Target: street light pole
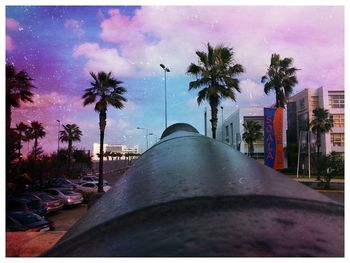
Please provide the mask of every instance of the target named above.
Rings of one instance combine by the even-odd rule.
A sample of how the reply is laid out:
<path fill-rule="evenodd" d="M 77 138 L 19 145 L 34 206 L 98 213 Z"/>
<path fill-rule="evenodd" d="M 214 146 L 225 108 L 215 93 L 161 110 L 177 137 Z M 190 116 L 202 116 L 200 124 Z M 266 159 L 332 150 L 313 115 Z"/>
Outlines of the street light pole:
<path fill-rule="evenodd" d="M 60 127 L 61 123 L 60 125 L 60 120 L 56 120 L 58 123 L 58 142 L 57 151 L 57 155 L 59 152 L 59 137 Z"/>
<path fill-rule="evenodd" d="M 137 129 L 146 130 L 146 150 L 148 150 L 148 137 L 149 131 L 148 133 L 148 128 L 138 127 L 137 128 Z"/>
<path fill-rule="evenodd" d="M 224 142 L 224 130 L 223 115 L 223 106 L 221 106 L 222 116 L 222 125 L 221 123 L 222 127 L 221 130 L 222 128 L 222 142 Z"/>
<path fill-rule="evenodd" d="M 167 127 L 167 95 L 166 80 L 166 73 L 171 71 L 169 69 L 169 67 L 168 69 L 165 65 L 164 67 L 164 64 L 160 64 L 161 68 L 164 70 L 165 86 L 165 130 Z"/>
<path fill-rule="evenodd" d="M 156 140 L 156 142 L 158 142 L 158 138 L 159 138 L 156 134 L 152 133 L 149 133 L 149 135 L 151 135 L 155 136 Z"/>

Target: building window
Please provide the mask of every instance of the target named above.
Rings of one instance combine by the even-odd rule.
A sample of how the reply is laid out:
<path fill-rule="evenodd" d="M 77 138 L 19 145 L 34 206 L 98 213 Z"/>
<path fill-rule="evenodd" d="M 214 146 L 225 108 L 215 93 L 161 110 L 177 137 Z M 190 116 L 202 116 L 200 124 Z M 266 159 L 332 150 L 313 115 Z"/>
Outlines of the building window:
<path fill-rule="evenodd" d="M 299 108 L 305 108 L 305 100 L 303 97 L 299 102 Z"/>
<path fill-rule="evenodd" d="M 333 114 L 332 113 L 331 118 L 333 121 L 333 127 L 337 128 L 341 128 L 344 127 L 344 114 Z"/>
<path fill-rule="evenodd" d="M 311 107 L 314 109 L 318 107 L 319 106 L 318 101 L 318 96 L 311 96 Z"/>
<path fill-rule="evenodd" d="M 329 104 L 330 108 L 344 108 L 344 96 L 343 94 L 335 93 L 330 93 L 329 98 Z"/>
<path fill-rule="evenodd" d="M 333 133 L 329 134 L 331 135 L 331 142 L 333 146 L 338 146 L 343 147 L 344 145 L 344 133 Z"/>
<path fill-rule="evenodd" d="M 230 127 L 231 137 L 231 145 L 233 145 L 233 123 L 230 123 Z"/>

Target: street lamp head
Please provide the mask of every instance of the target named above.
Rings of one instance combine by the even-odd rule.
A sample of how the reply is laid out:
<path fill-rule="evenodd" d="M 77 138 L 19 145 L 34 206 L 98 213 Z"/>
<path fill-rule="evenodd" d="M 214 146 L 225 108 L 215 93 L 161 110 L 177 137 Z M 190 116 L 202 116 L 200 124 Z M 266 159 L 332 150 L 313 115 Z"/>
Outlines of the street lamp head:
<path fill-rule="evenodd" d="M 222 109 L 223 109 L 223 106 L 219 107 Z"/>
<path fill-rule="evenodd" d="M 170 70 L 168 68 L 164 69 L 168 72 L 170 72 Z"/>
<path fill-rule="evenodd" d="M 160 65 L 164 70 L 165 68 L 164 64 L 160 64 Z"/>

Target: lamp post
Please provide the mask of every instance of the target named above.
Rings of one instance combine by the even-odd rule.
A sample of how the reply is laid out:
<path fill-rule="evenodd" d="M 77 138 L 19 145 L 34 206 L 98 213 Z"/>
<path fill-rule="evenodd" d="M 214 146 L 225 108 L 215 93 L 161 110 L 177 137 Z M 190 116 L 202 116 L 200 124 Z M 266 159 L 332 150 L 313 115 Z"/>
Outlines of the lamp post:
<path fill-rule="evenodd" d="M 148 150 L 148 134 L 149 136 L 148 128 L 138 127 L 137 128 L 137 129 L 144 130 L 146 130 L 146 150 Z"/>
<path fill-rule="evenodd" d="M 167 127 L 167 96 L 166 81 L 166 73 L 171 71 L 169 69 L 169 67 L 168 69 L 165 65 L 164 67 L 164 64 L 160 64 L 160 67 L 164 70 L 165 86 L 165 130 Z"/>
<path fill-rule="evenodd" d="M 56 120 L 58 123 L 58 142 L 57 146 L 58 144 L 57 149 L 57 155 L 59 152 L 59 139 L 60 125 L 61 125 L 60 120 Z"/>
<path fill-rule="evenodd" d="M 222 124 L 221 122 L 222 129 L 221 127 L 222 131 L 222 142 L 224 142 L 224 130 L 223 115 L 223 106 L 219 107 L 221 108 L 222 114 Z"/>

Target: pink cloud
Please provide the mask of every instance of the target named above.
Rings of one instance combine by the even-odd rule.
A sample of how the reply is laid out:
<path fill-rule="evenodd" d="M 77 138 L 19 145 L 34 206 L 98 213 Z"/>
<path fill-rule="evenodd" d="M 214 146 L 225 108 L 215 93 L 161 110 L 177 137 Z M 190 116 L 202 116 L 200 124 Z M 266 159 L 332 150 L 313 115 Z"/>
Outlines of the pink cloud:
<path fill-rule="evenodd" d="M 132 63 L 125 58 L 120 55 L 117 49 L 106 48 L 102 48 L 96 43 L 85 43 L 75 48 L 73 53 L 73 57 L 78 58 L 76 57 L 84 56 L 87 60 L 85 67 L 85 71 L 87 72 L 94 71 L 92 72 L 105 71 L 112 71 L 115 76 L 131 76 L 133 73 L 132 67 Z"/>
<path fill-rule="evenodd" d="M 15 48 L 12 38 L 10 36 L 6 35 L 6 51 L 13 51 Z"/>
<path fill-rule="evenodd" d="M 127 17 L 115 9 L 110 10 L 107 17 L 101 22 L 101 38 L 108 42 L 117 44 L 122 51 L 117 59 L 131 62 L 131 70 L 139 75 L 155 75 L 160 73 L 159 63 L 164 63 L 172 70 L 172 74 L 184 74 L 189 63 L 197 61 L 194 50 L 204 50 L 207 42 L 214 44 L 223 43 L 235 49 L 237 61 L 245 66 L 246 71 L 243 77 L 254 79 L 259 79 L 265 72 L 272 53 L 279 52 L 282 57 L 292 56 L 295 60 L 295 65 L 304 70 L 297 72 L 302 86 L 305 82 L 315 85 L 322 83 L 327 86 L 343 84 L 344 46 L 344 7 L 319 6 L 301 7 L 296 6 L 272 7 L 224 6 L 220 7 L 204 6 L 145 6 L 135 12 L 133 17 Z M 326 65 L 332 65 L 331 69 Z"/>
<path fill-rule="evenodd" d="M 65 20 L 65 28 L 67 28 L 73 30 L 78 36 L 82 36 L 85 32 L 83 28 L 82 27 L 83 23 L 84 22 L 73 19 L 69 19 Z"/>
<path fill-rule="evenodd" d="M 20 23 L 16 20 L 12 18 L 6 18 L 6 28 L 11 31 L 17 31 L 19 29 L 20 25 Z"/>

